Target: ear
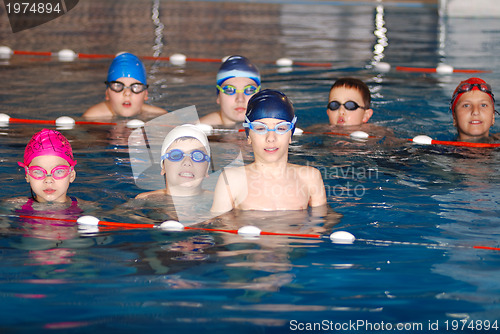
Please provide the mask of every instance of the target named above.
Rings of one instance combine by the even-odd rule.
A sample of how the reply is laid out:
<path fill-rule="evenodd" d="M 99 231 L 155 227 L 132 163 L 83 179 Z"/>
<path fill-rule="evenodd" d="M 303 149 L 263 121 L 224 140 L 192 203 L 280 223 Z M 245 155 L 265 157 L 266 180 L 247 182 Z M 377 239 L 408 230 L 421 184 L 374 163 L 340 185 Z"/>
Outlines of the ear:
<path fill-rule="evenodd" d="M 362 121 L 363 123 L 367 123 L 369 119 L 370 119 L 373 114 L 373 109 L 366 109 L 363 116 Z"/>
<path fill-rule="evenodd" d="M 457 127 L 457 122 L 455 113 L 453 112 L 452 116 L 453 118 L 453 126 L 456 127 Z"/>
<path fill-rule="evenodd" d="M 250 139 L 250 135 L 248 135 L 247 138 L 247 142 L 250 146 L 252 144 L 251 137 Z"/>
<path fill-rule="evenodd" d="M 491 125 L 492 127 L 495 123 L 495 114 L 496 112 L 495 109 L 492 115 L 492 125 Z"/>
<path fill-rule="evenodd" d="M 220 105 L 220 94 L 217 95 L 216 103 L 219 105 Z"/>
<path fill-rule="evenodd" d="M 25 177 L 26 182 L 29 183 L 30 183 L 28 174 L 26 174 Z"/>
<path fill-rule="evenodd" d="M 162 162 L 161 165 L 161 175 L 165 175 L 166 173 L 164 165 L 164 162 Z"/>
<path fill-rule="evenodd" d="M 148 90 L 145 90 L 144 99 L 144 101 L 147 101 L 148 99 Z"/>
<path fill-rule="evenodd" d="M 75 180 L 76 176 L 76 170 L 75 172 L 74 168 L 70 174 L 70 183 L 71 183 Z"/>
<path fill-rule="evenodd" d="M 108 101 L 110 100 L 109 92 L 109 88 L 107 88 L 105 92 L 105 100 Z"/>

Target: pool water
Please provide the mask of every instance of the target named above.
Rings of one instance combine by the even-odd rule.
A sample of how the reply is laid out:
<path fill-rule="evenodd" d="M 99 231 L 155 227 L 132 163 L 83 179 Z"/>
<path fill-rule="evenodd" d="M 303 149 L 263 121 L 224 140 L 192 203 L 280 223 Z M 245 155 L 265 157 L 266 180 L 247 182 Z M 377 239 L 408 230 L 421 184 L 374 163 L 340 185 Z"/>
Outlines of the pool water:
<path fill-rule="evenodd" d="M 73 224 L 23 218 L 2 206 L 0 217 L 0 333 L 113 333 L 162 332 L 189 333 L 204 329 L 215 333 L 368 332 L 497 332 L 500 315 L 499 251 L 472 247 L 476 246 L 499 247 L 500 157 L 498 150 L 437 146 L 420 146 L 378 138 L 363 141 L 321 133 L 296 136 L 290 148 L 290 162 L 317 167 L 321 171 L 327 192 L 329 212 L 237 212 L 216 220 L 210 227 L 231 229 L 252 224 L 270 232 L 320 234 L 325 238 L 274 236 L 246 239 L 230 233 L 193 230 L 174 233 L 157 229 L 104 228 L 98 231 L 81 231 Z M 455 133 L 448 110 L 449 97 L 459 81 L 476 74 L 444 74 L 398 71 L 396 65 L 435 68 L 440 61 L 460 69 L 486 70 L 479 76 L 498 88 L 500 21 L 493 19 L 445 19 L 438 17 L 436 4 L 426 2 L 260 2 L 136 1 L 104 2 L 89 0 L 81 3 L 65 16 L 34 29 L 12 34 L 6 19 L 0 22 L 0 41 L 15 50 L 56 51 L 65 48 L 88 54 L 112 54 L 125 49 L 141 56 L 183 53 L 193 58 L 218 59 L 233 53 L 245 54 L 261 68 L 264 87 L 282 90 L 294 101 L 300 129 L 327 122 L 325 111 L 329 87 L 340 76 L 355 76 L 367 82 L 373 94 L 373 124 L 391 129 L 402 140 L 424 133 L 436 139 L 453 140 Z M 110 59 L 102 58 L 60 62 L 54 57 L 16 55 L 2 62 L 1 112 L 17 118 L 54 119 L 63 115 L 78 118 L 86 109 L 104 98 L 104 79 Z M 68 192 L 85 202 L 85 213 L 107 221 L 126 223 L 156 223 L 161 215 L 153 209 L 136 207 L 129 200 L 145 189 L 134 181 L 128 147 L 129 130 L 121 123 L 114 125 L 80 125 L 60 131 L 71 141 L 77 161 L 77 177 Z M 201 116 L 216 110 L 214 80 L 219 62 L 189 62 L 184 66 L 174 66 L 165 61 L 146 61 L 150 84 L 150 102 L 171 111 L 194 105 Z M 29 188 L 17 163 L 29 138 L 44 126 L 29 124 L 12 124 L 0 128 L 2 199 L 29 195 Z M 251 157 L 242 134 L 211 135 L 211 143 L 241 146 L 246 162 Z M 331 66 L 276 67 L 273 62 L 280 57 Z M 340 230 L 350 232 L 358 239 L 352 244 L 331 243 L 329 233 Z M 373 65 L 382 60 L 392 65 L 390 72 L 382 72 Z M 156 8 L 164 28 L 156 27 L 150 15 Z"/>

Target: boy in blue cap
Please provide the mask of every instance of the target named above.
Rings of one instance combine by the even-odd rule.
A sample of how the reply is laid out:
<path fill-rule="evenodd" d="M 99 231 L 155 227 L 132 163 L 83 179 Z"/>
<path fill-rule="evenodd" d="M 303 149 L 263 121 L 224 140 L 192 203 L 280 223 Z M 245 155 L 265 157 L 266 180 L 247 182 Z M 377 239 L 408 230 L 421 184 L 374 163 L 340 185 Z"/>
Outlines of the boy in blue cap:
<path fill-rule="evenodd" d="M 220 106 L 220 110 L 209 114 L 200 119 L 200 123 L 208 124 L 214 126 L 233 126 L 244 121 L 247 104 L 249 99 L 260 90 L 261 80 L 258 68 L 254 65 L 245 57 L 237 55 L 232 55 L 221 66 L 217 75 L 217 102 Z"/>
<path fill-rule="evenodd" d="M 105 94 L 105 101 L 91 107 L 83 115 L 84 118 L 93 119 L 109 119 L 117 117 L 132 117 L 140 115 L 149 118 L 167 113 L 165 110 L 145 103 L 148 99 L 148 88 L 145 67 L 138 57 L 130 53 L 122 53 L 115 57 L 109 68 L 107 79 L 105 82 L 107 88 Z"/>
<path fill-rule="evenodd" d="M 302 166 L 288 163 L 288 148 L 295 128 L 296 118 L 292 104 L 283 93 L 272 90 L 263 90 L 252 97 L 249 101 L 244 124 L 248 142 L 252 145 L 255 161 L 247 166 L 225 169 L 220 176 L 215 189 L 214 200 L 212 211 L 216 213 L 223 213 L 233 209 L 248 210 L 301 210 L 326 204 L 326 193 L 320 171 L 310 166 Z"/>

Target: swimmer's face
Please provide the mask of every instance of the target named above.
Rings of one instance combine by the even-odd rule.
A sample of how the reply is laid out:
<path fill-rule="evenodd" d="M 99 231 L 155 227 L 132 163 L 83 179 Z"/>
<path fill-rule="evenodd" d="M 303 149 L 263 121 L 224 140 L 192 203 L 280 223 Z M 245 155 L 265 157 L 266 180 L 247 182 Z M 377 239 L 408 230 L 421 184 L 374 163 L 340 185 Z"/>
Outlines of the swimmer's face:
<path fill-rule="evenodd" d="M 494 125 L 495 119 L 494 103 L 488 94 L 478 90 L 472 90 L 461 95 L 456 105 L 455 110 L 453 113 L 453 124 L 457 129 L 460 141 L 475 141 L 489 136 L 489 128 Z"/>
<path fill-rule="evenodd" d="M 41 180 L 34 179 L 34 178 L 27 174 L 26 176 L 26 180 L 30 185 L 35 195 L 38 202 L 65 202 L 67 199 L 66 194 L 70 184 L 73 182 L 76 176 L 76 172 L 72 170 L 69 175 L 62 179 L 55 180 L 52 176 L 48 176 Z M 42 155 L 34 158 L 28 167 L 38 166 L 46 170 L 49 174 L 56 166 L 69 166 L 69 163 L 61 157 L 49 155 Z"/>
<path fill-rule="evenodd" d="M 223 124 L 221 125 L 233 125 L 244 122 L 247 105 L 249 100 L 254 94 L 250 95 L 247 95 L 243 92 L 238 92 L 233 95 L 228 95 L 220 91 L 217 98 L 217 102 L 220 106 L 221 110 L 221 117 Z M 243 88 L 249 85 L 258 86 L 253 79 L 242 77 L 236 77 L 225 80 L 220 86 L 223 87 L 229 85 L 236 87 L 237 90 L 243 90 Z"/>
<path fill-rule="evenodd" d="M 162 175 L 166 175 L 167 188 L 170 194 L 175 196 L 190 195 L 198 193 L 201 191 L 201 184 L 203 180 L 207 175 L 209 165 L 209 161 L 198 162 L 194 162 L 190 156 L 185 156 L 179 161 L 172 161 L 165 159 L 162 166 Z M 186 154 L 188 154 L 198 149 L 206 154 L 208 153 L 202 143 L 196 139 L 188 138 L 184 139 L 182 138 L 173 142 L 169 147 L 166 152 L 169 152 L 175 149 L 180 150 Z"/>
<path fill-rule="evenodd" d="M 327 113 L 330 125 L 348 126 L 357 125 L 368 122 L 373 113 L 373 109 L 367 109 L 359 108 L 355 110 L 347 110 L 343 104 L 349 101 L 352 101 L 364 108 L 364 104 L 362 95 L 356 88 L 348 88 L 343 86 L 341 87 L 336 87 L 330 91 L 328 102 L 337 101 L 342 104 L 339 109 L 335 110 L 327 109 Z"/>
<path fill-rule="evenodd" d="M 112 90 L 108 87 L 106 90 L 106 100 L 109 101 L 113 114 L 123 117 L 132 117 L 137 115 L 141 113 L 143 106 L 144 102 L 148 100 L 148 93 L 147 89 L 137 94 L 133 93 L 129 88 L 125 88 L 120 92 L 116 92 Z M 133 78 L 122 77 L 116 80 L 122 83 L 128 87 L 132 84 L 141 82 Z"/>
<path fill-rule="evenodd" d="M 253 150 L 256 162 L 258 161 L 271 162 L 287 161 L 288 157 L 288 147 L 291 142 L 292 131 L 289 131 L 284 134 L 278 134 L 273 131 L 269 131 L 265 134 L 259 134 L 252 130 L 249 130 L 248 143 L 252 145 Z M 283 122 L 283 120 L 271 118 L 256 119 L 256 121 L 266 124 L 269 129 L 274 129 L 277 124 Z"/>

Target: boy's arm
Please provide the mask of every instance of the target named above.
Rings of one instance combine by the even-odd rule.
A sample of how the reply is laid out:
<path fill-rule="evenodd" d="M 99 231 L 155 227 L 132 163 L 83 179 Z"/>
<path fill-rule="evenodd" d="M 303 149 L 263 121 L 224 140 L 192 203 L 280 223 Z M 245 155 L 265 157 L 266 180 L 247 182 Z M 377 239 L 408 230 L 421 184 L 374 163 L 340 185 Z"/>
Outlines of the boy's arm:
<path fill-rule="evenodd" d="M 309 173 L 309 170 L 307 174 L 309 177 L 307 183 L 309 186 L 309 195 L 310 193 L 309 206 L 314 207 L 324 205 L 327 203 L 326 193 L 325 188 L 322 177 L 320 171 L 312 167 L 308 167 L 312 170 Z"/>

